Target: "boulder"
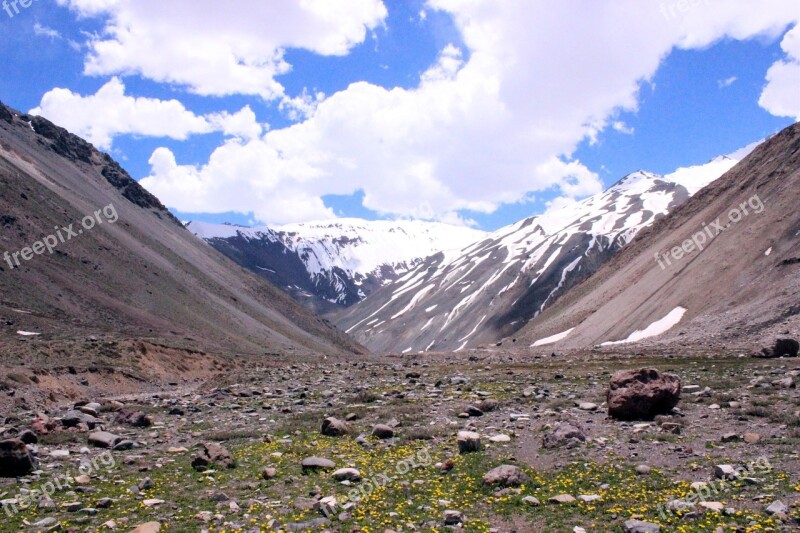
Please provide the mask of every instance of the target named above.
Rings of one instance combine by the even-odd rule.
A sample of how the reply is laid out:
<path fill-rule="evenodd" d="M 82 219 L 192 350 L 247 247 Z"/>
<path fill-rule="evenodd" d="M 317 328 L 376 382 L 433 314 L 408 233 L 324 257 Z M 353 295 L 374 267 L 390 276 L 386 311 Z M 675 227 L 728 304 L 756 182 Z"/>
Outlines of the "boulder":
<path fill-rule="evenodd" d="M 387 425 L 380 424 L 373 427 L 372 435 L 378 438 L 383 440 L 390 439 L 394 437 L 394 429 Z"/>
<path fill-rule="evenodd" d="M 217 443 L 202 443 L 200 451 L 190 465 L 197 471 L 202 472 L 211 468 L 216 467 L 231 469 L 236 467 L 236 462 L 230 452 Z"/>
<path fill-rule="evenodd" d="M 301 464 L 303 472 L 322 470 L 333 470 L 335 467 L 335 463 L 328 459 L 316 457 L 310 457 L 303 460 Z"/>
<path fill-rule="evenodd" d="M 679 402 L 681 389 L 680 379 L 674 374 L 663 374 L 654 369 L 633 370 L 621 371 L 614 374 L 611 379 L 607 396 L 608 412 L 611 417 L 623 420 L 652 420 L 656 415 L 669 413 Z"/>
<path fill-rule="evenodd" d="M 320 434 L 331 437 L 340 437 L 346 435 L 349 430 L 346 423 L 333 417 L 328 417 L 323 421 Z"/>
<path fill-rule="evenodd" d="M 332 475 L 333 479 L 337 481 L 343 481 L 356 482 L 361 481 L 362 477 L 360 471 L 354 468 L 343 468 L 335 471 Z"/>
<path fill-rule="evenodd" d="M 97 447 L 104 448 L 114 448 L 122 439 L 121 437 L 111 433 L 102 431 L 91 433 L 88 437 L 88 443 Z"/>
<path fill-rule="evenodd" d="M 529 482 L 530 478 L 519 467 L 511 465 L 502 465 L 488 472 L 483 479 L 483 484 L 488 486 L 511 487 L 519 486 Z"/>
<path fill-rule="evenodd" d="M 158 522 L 149 522 L 140 525 L 131 531 L 131 533 L 159 533 L 161 530 L 161 524 Z"/>
<path fill-rule="evenodd" d="M 566 446 L 571 447 L 578 445 L 586 440 L 586 436 L 580 428 L 568 422 L 562 422 L 551 431 L 545 434 L 543 438 L 543 447 L 550 449 Z"/>
<path fill-rule="evenodd" d="M 140 411 L 134 412 L 123 409 L 116 418 L 116 423 L 122 425 L 127 425 L 138 428 L 146 428 L 152 426 L 153 422 L 152 418 Z"/>
<path fill-rule="evenodd" d="M 755 354 L 756 357 L 768 358 L 789 357 L 797 357 L 800 352 L 800 342 L 791 338 L 778 338 L 771 348 L 765 348 L 759 353 Z"/>
<path fill-rule="evenodd" d="M 65 414 L 61 419 L 62 425 L 66 428 L 71 428 L 79 426 L 81 423 L 85 424 L 89 429 L 93 429 L 103 421 L 91 415 L 76 410 L 72 410 Z"/>
<path fill-rule="evenodd" d="M 27 475 L 36 469 L 36 462 L 24 442 L 18 439 L 12 439 L 8 440 L 0 441 L 0 477 L 7 478 L 17 477 Z"/>
<path fill-rule="evenodd" d="M 481 439 L 478 433 L 467 431 L 460 431 L 457 436 L 458 446 L 460 455 L 473 452 L 477 452 L 481 450 Z"/>

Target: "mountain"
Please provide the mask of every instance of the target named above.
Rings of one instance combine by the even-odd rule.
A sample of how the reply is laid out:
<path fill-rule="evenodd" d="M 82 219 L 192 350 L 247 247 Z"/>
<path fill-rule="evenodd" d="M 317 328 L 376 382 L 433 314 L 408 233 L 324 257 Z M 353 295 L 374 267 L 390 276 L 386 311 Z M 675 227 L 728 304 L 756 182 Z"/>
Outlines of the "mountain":
<path fill-rule="evenodd" d="M 134 352 L 148 352 L 144 342 L 164 350 L 178 347 L 186 353 L 207 352 L 239 357 L 343 355 L 366 352 L 363 348 L 297 304 L 292 299 L 199 241 L 156 199 L 127 174 L 111 157 L 96 150 L 93 146 L 40 117 L 24 115 L 0 103 L 0 254 L 4 254 L 0 263 L 0 345 L 5 346 L 3 364 L 20 355 L 25 345 L 35 354 L 69 353 L 64 359 L 72 362 L 82 353 L 84 340 L 111 338 L 117 347 L 126 342 Z"/>
<path fill-rule="evenodd" d="M 641 235 L 596 274 L 515 334 L 520 343 L 535 344 L 549 350 L 605 345 L 619 346 L 633 342 L 683 346 L 686 350 L 698 348 L 708 351 L 716 346 L 746 350 L 773 343 L 775 336 L 797 335 L 800 322 L 800 213 L 797 208 L 800 192 L 800 124 L 795 124 L 769 139 L 732 169 Z"/>
<path fill-rule="evenodd" d="M 370 221 L 355 219 L 335 219 L 335 220 L 288 225 L 279 227 L 248 228 L 239 226 L 192 222 L 187 225 L 189 230 L 206 241 L 216 249 L 241 265 L 257 273 L 310 307 L 321 312 L 355 304 L 377 289 L 407 273 L 429 256 L 442 250 L 460 248 L 485 236 L 484 232 L 468 228 L 439 223 L 416 221 Z"/>
<path fill-rule="evenodd" d="M 336 318 L 336 324 L 372 350 L 402 352 L 459 350 L 497 341 L 512 335 L 575 286 L 585 280 L 629 243 L 641 230 L 650 226 L 736 164 L 737 158 L 753 149 L 757 143 L 730 156 L 721 156 L 704 165 L 680 169 L 667 177 L 640 171 L 627 176 L 604 192 L 580 202 L 555 206 L 542 215 L 532 217 L 497 231 L 457 252 L 440 253 L 429 258 L 421 265 Z"/>

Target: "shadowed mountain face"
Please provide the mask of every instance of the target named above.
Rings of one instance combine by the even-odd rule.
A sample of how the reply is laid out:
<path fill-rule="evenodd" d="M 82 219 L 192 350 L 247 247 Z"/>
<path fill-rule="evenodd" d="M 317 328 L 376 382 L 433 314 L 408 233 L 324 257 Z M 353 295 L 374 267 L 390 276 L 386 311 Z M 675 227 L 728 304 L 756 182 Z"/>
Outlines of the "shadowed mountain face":
<path fill-rule="evenodd" d="M 606 191 L 584 201 L 525 220 L 489 235 L 484 239 L 458 252 L 441 253 L 429 258 L 416 269 L 372 295 L 363 302 L 337 316 L 335 323 L 373 350 L 403 352 L 460 350 L 494 342 L 513 335 L 574 287 L 588 278 L 629 243 L 638 232 L 649 226 L 686 201 L 692 194 L 733 166 L 736 161 L 722 156 L 705 165 L 681 170 L 668 176 L 660 176 L 640 171 L 626 177 Z"/>
<path fill-rule="evenodd" d="M 354 219 L 338 219 L 334 220 L 275 227 L 250 228 L 194 222 L 187 224 L 188 229 L 225 255 L 268 280 L 317 312 L 328 312 L 357 303 L 379 288 L 397 279 L 421 263 L 429 256 L 445 249 L 457 249 L 483 238 L 486 234 L 478 230 L 439 223 L 416 221 L 370 221 Z"/>
<path fill-rule="evenodd" d="M 800 320 L 800 214 L 797 208 L 800 191 L 800 124 L 795 124 L 764 143 L 734 168 L 642 234 L 628 247 L 589 279 L 517 333 L 518 341 L 529 343 L 552 337 L 562 337 L 547 348 L 576 348 L 638 339 L 644 343 L 671 342 L 689 346 L 740 345 L 742 350 L 773 342 L 775 336 L 796 334 Z"/>
<path fill-rule="evenodd" d="M 127 338 L 143 338 L 212 352 L 260 356 L 364 353 L 364 349 L 291 300 L 288 296 L 219 254 L 187 231 L 154 196 L 147 192 L 114 161 L 79 138 L 41 118 L 23 115 L 0 104 L 0 254 L 7 252 L 0 262 L 0 316 L 3 320 L 0 337 L 4 345 L 26 338 L 55 339 L 81 338 L 106 333 Z"/>

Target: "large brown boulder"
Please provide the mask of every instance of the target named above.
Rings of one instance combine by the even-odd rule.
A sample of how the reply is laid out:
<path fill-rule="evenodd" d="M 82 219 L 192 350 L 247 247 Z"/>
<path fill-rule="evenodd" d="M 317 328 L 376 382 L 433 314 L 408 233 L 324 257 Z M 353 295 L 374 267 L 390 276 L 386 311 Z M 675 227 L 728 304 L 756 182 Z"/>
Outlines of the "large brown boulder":
<path fill-rule="evenodd" d="M 502 465 L 488 472 L 483 479 L 483 484 L 489 486 L 497 486 L 506 488 L 519 486 L 523 484 L 528 483 L 530 479 L 523 470 L 516 466 L 512 465 Z"/>
<path fill-rule="evenodd" d="M 203 443 L 199 452 L 192 462 L 191 466 L 197 471 L 202 472 L 214 468 L 226 468 L 231 469 L 236 467 L 236 462 L 231 453 L 220 445 L 216 443 Z"/>
<path fill-rule="evenodd" d="M 633 370 L 621 371 L 614 374 L 611 379 L 607 396 L 608 411 L 610 416 L 622 420 L 652 420 L 656 415 L 669 413 L 678 403 L 680 398 L 681 384 L 678 376 L 671 374 L 663 374 L 654 369 Z"/>
<path fill-rule="evenodd" d="M 36 467 L 36 463 L 24 442 L 18 439 L 0 441 L 0 477 L 9 478 L 24 476 L 32 472 Z"/>

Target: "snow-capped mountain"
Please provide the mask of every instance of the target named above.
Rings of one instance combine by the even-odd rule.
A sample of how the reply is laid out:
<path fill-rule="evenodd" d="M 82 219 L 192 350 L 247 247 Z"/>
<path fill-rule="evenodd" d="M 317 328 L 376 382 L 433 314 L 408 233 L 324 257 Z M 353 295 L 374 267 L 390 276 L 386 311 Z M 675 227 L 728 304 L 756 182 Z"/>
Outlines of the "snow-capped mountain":
<path fill-rule="evenodd" d="M 535 216 L 499 230 L 461 250 L 439 253 L 339 316 L 335 323 L 373 351 L 405 352 L 458 350 L 496 341 L 512 335 L 570 289 L 590 276 L 639 233 L 726 172 L 755 147 L 756 143 L 729 156 L 721 156 L 704 165 L 680 169 L 667 177 L 640 171 L 627 176 L 604 192 L 580 202 L 554 206 L 543 215 Z"/>
<path fill-rule="evenodd" d="M 329 310 L 335 306 L 348 306 L 360 301 L 376 289 L 410 271 L 430 255 L 446 249 L 457 249 L 484 237 L 487 233 L 468 228 L 439 223 L 416 221 L 369 221 L 357 219 L 336 219 L 326 221 L 271 227 L 250 228 L 239 226 L 190 222 L 187 226 L 192 232 L 238 263 L 262 275 L 300 300 L 321 311 Z"/>

